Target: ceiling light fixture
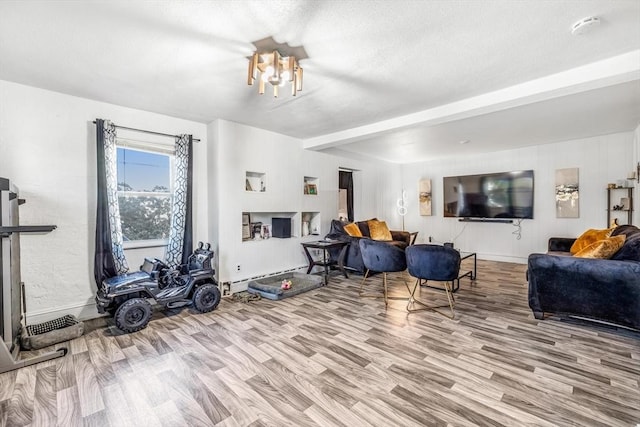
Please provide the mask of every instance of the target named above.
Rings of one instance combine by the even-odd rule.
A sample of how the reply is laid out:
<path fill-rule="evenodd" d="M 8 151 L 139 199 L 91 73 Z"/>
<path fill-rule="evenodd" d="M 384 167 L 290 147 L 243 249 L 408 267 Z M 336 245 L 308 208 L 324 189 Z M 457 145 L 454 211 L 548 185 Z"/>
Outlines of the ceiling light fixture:
<path fill-rule="evenodd" d="M 259 91 L 261 95 L 265 93 L 265 87 L 266 83 L 270 83 L 273 87 L 273 95 L 277 98 L 279 94 L 279 87 L 283 86 L 287 83 L 291 83 L 291 94 L 296 97 L 297 92 L 302 90 L 303 69 L 299 65 L 296 57 L 292 55 L 286 56 L 282 56 L 278 50 L 274 50 L 269 53 L 263 53 L 255 52 L 251 58 L 249 63 L 248 78 L 248 85 L 253 85 L 255 79 L 258 79 Z"/>
<path fill-rule="evenodd" d="M 280 88 L 288 83 L 291 83 L 291 94 L 296 97 L 297 92 L 302 90 L 303 69 L 299 65 L 298 61 L 308 58 L 307 54 L 303 46 L 291 46 L 287 43 L 282 43 L 276 42 L 271 36 L 252 42 L 254 49 L 254 53 L 249 58 L 248 81 L 248 85 L 252 85 L 258 78 L 259 94 L 264 94 L 266 83 L 270 83 L 273 87 L 274 97 L 278 97 Z"/>

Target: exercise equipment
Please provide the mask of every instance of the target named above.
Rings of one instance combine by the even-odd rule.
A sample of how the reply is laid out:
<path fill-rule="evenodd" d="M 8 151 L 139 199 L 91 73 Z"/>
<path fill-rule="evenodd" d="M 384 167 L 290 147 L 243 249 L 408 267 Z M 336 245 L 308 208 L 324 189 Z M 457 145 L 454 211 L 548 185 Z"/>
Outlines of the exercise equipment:
<path fill-rule="evenodd" d="M 18 197 L 18 188 L 5 178 L 0 178 L 0 332 L 3 341 L 0 345 L 0 373 L 8 371 L 63 356 L 67 353 L 67 348 L 62 348 L 30 358 L 19 358 L 20 346 L 20 333 L 22 328 L 24 299 L 24 285 L 21 280 L 20 269 L 20 234 L 27 233 L 48 233 L 55 229 L 56 225 L 23 226 L 19 225 L 19 206 L 26 202 Z"/>

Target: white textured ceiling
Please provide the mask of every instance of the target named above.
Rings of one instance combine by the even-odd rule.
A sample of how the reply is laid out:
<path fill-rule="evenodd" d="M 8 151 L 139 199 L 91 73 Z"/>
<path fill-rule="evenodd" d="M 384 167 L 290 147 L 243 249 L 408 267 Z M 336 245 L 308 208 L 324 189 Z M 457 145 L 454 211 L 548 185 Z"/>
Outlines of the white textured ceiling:
<path fill-rule="evenodd" d="M 391 161 L 406 162 L 441 157 L 444 153 L 488 151 L 634 129 L 640 122 L 640 1 L 636 0 L 354 1 L 14 1 L 0 0 L 0 78 L 69 94 L 207 123 L 219 117 L 304 139 L 308 148 L 372 155 Z M 247 57 L 252 53 L 252 42 L 271 36 L 292 46 L 303 45 L 309 58 L 301 61 L 304 71 L 304 89 L 297 97 L 258 95 L 256 86 L 246 86 Z M 570 28 L 577 20 L 592 15 L 600 18 L 601 24 L 582 36 L 571 36 Z M 464 138 L 472 141 L 463 147 L 456 143 Z M 570 77 L 552 80 L 551 75 Z"/>

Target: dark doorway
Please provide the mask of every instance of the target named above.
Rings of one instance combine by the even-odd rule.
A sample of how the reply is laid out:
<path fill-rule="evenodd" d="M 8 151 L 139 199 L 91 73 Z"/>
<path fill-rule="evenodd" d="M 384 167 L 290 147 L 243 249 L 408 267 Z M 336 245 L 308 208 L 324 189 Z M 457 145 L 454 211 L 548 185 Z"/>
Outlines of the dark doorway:
<path fill-rule="evenodd" d="M 352 222 L 354 221 L 353 202 L 353 175 L 351 171 L 339 170 L 339 216 L 343 216 L 345 207 L 346 207 L 346 214 L 348 221 Z"/>

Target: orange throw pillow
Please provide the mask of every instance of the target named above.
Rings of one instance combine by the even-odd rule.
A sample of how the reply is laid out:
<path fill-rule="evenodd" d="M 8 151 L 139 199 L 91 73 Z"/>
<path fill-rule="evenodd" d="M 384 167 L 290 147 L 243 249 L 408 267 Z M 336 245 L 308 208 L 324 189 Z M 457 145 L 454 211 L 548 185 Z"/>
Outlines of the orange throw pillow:
<path fill-rule="evenodd" d="M 573 244 L 570 249 L 570 253 L 574 255 L 593 243 L 600 241 L 609 237 L 614 229 L 613 227 L 608 229 L 590 229 L 586 231 L 580 236 L 576 240 Z"/>
<path fill-rule="evenodd" d="M 357 224 L 355 223 L 346 224 L 343 228 L 346 233 L 350 236 L 357 237 L 363 237 L 363 236 Z"/>
<path fill-rule="evenodd" d="M 627 235 L 622 234 L 597 241 L 589 245 L 575 254 L 574 257 L 591 258 L 608 259 L 616 253 L 624 244 Z"/>
<path fill-rule="evenodd" d="M 375 240 L 386 241 L 391 241 L 392 237 L 390 231 L 387 226 L 385 221 L 369 220 L 367 223 L 369 227 L 370 231 L 370 235 L 371 239 Z"/>

